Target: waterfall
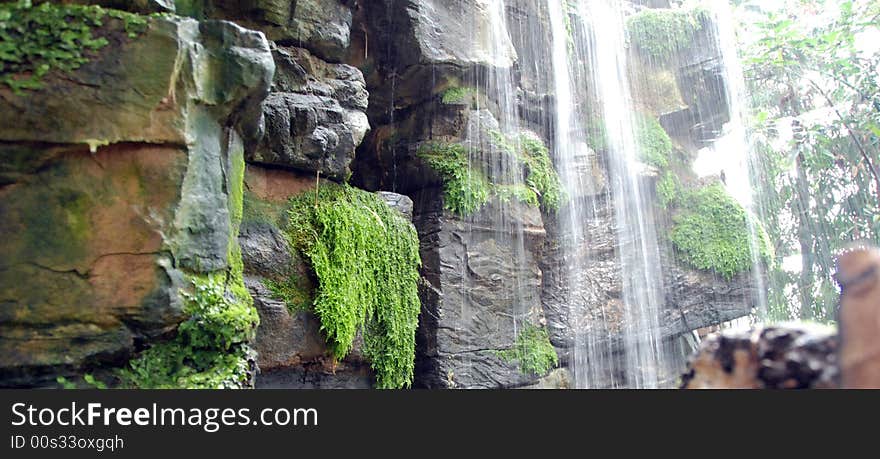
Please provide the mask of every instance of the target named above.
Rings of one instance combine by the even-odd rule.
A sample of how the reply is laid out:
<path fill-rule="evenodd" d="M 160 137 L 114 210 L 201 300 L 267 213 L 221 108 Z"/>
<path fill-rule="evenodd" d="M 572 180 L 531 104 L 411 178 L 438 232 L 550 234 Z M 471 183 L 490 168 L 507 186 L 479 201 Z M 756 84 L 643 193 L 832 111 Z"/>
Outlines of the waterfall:
<path fill-rule="evenodd" d="M 726 100 L 730 115 L 730 120 L 725 127 L 725 133 L 713 143 L 712 148 L 716 152 L 715 157 L 732 159 L 726 167 L 726 176 L 725 185 L 729 193 L 748 211 L 762 219 L 762 211 L 753 199 L 754 186 L 752 182 L 753 168 L 760 167 L 753 146 L 748 139 L 745 121 L 749 108 L 746 102 L 749 98 L 745 86 L 745 81 L 738 52 L 732 12 L 727 1 L 711 1 L 716 27 L 715 35 L 722 57 L 723 78 L 727 89 Z M 752 256 L 752 265 L 751 274 L 758 293 L 757 304 L 758 313 L 762 316 L 767 314 L 767 290 L 764 265 L 761 259 L 759 246 L 760 240 L 759 229 L 752 218 L 747 220 L 749 235 L 749 243 Z"/>
<path fill-rule="evenodd" d="M 660 310 L 663 286 L 659 263 L 660 258 L 651 206 L 643 188 L 638 146 L 635 140 L 635 113 L 629 91 L 629 78 L 626 57 L 624 20 L 619 0 L 574 1 L 577 14 L 587 22 L 588 34 L 585 40 L 576 40 L 569 48 L 564 13 L 558 1 L 548 0 L 553 32 L 553 58 L 557 103 L 556 112 L 556 155 L 561 168 L 568 172 L 581 143 L 574 139 L 583 134 L 584 120 L 572 121 L 574 92 L 568 73 L 571 65 L 584 65 L 594 84 L 593 98 L 598 102 L 597 112 L 603 123 L 608 152 L 608 168 L 622 285 L 622 321 L 619 340 L 612 335 L 605 318 L 610 312 L 600 305 L 600 311 L 588 314 L 590 324 L 577 320 L 595 305 L 576 297 L 568 298 L 575 329 L 573 360 L 575 386 L 584 388 L 601 386 L 643 388 L 657 388 L 665 359 L 660 340 Z M 567 218 L 559 223 L 568 226 L 569 242 L 577 245 L 589 214 L 587 200 L 572 200 Z M 589 260 L 575 258 L 567 261 L 567 269 L 572 283 L 584 279 L 583 271 Z M 565 186 L 576 191 L 588 185 L 568 173 L 562 173 Z M 576 54 L 586 56 L 584 62 L 575 58 Z"/>

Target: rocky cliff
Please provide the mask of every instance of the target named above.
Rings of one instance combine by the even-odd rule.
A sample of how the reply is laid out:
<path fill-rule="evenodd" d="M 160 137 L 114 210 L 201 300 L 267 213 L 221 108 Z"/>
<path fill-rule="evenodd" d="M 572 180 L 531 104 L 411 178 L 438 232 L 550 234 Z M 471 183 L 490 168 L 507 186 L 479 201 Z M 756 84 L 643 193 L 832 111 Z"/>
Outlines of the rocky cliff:
<path fill-rule="evenodd" d="M 327 317 L 313 307 L 329 281 L 316 273 L 313 256 L 291 232 L 291 198 L 315 195 L 344 181 L 376 195 L 414 225 L 421 264 L 417 285 L 420 302 L 412 386 L 436 388 L 556 387 L 568 385 L 567 367 L 575 328 L 589 326 L 605 313 L 609 340 L 618 339 L 621 284 L 613 202 L 607 187 L 607 150 L 595 143 L 579 167 L 593 187 L 567 199 L 589 200 L 597 211 L 584 224 L 587 236 L 574 252 L 560 252 L 563 212 L 544 187 L 536 194 L 515 185 L 537 171 L 543 154 L 552 170 L 554 97 L 549 22 L 546 1 L 509 0 L 501 12 L 484 0 L 112 1 L 70 2 L 118 8 L 137 15 L 110 14 L 92 35 L 107 42 L 87 52 L 81 65 L 49 70 L 35 89 L 0 83 L 0 223 L 5 237 L 0 246 L 0 386 L 42 386 L 94 373 L 115 384 L 116 368 L 148 371 L 144 356 L 163 342 L 202 352 L 219 350 L 193 344 L 194 329 L 209 329 L 213 319 L 197 309 L 199 279 L 220 279 L 220 304 L 242 304 L 260 315 L 255 335 L 244 325 L 216 340 L 241 356 L 233 376 L 218 385 L 298 388 L 373 387 L 378 376 L 369 323 L 354 337 L 350 351 L 338 356 L 327 333 Z M 636 93 L 645 112 L 670 135 L 671 151 L 686 164 L 727 109 L 710 102 L 722 91 L 710 68 L 718 53 L 698 40 L 672 64 L 639 63 L 650 81 L 666 81 L 668 88 L 709 88 L 663 98 L 669 91 L 640 88 Z M 672 242 L 664 238 L 663 338 L 670 346 L 691 331 L 749 314 L 756 292 L 747 271 L 727 276 L 683 262 Z M 699 181 L 683 168 L 647 171 L 643 180 L 667 233 L 686 209 L 655 196 L 658 182 L 674 172 L 676 180 L 696 189 Z M 437 162 L 439 150 L 475 171 L 465 177 L 468 213 L 453 203 L 449 173 Z M 569 284 L 560 273 L 566 257 L 586 257 L 591 263 L 583 278 Z M 181 384 L 192 381 L 179 375 L 197 359 L 187 356 L 161 368 Z M 591 99 L 588 78 L 583 75 L 577 110 L 587 116 Z M 572 34 L 584 33 L 584 20 L 571 12 Z M 579 308 L 561 300 L 573 296 L 584 298 Z"/>

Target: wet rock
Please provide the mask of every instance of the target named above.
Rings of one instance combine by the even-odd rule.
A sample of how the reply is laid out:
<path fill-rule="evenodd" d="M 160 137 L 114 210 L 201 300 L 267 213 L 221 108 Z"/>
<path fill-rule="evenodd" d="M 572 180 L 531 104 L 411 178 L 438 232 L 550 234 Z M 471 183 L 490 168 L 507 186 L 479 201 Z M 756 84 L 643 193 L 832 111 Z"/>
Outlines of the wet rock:
<path fill-rule="evenodd" d="M 387 205 L 396 210 L 406 217 L 408 220 L 412 220 L 413 214 L 413 203 L 411 199 L 405 195 L 384 191 L 379 191 L 377 193 Z"/>
<path fill-rule="evenodd" d="M 108 31 L 113 40 L 90 61 L 68 75 L 46 74 L 43 88 L 18 95 L 0 87 L 0 227 L 5 235 L 0 245 L 0 386 L 36 386 L 53 384 L 57 375 L 74 376 L 95 368 L 123 364 L 135 350 L 173 330 L 184 317 L 180 290 L 186 286 L 185 273 L 204 273 L 227 269 L 231 224 L 232 168 L 243 160 L 243 150 L 260 138 L 260 102 L 268 91 L 274 67 L 264 35 L 224 22 L 152 17 L 147 30 L 135 39 L 120 39 Z"/>
<path fill-rule="evenodd" d="M 702 343 L 698 352 L 691 357 L 687 371 L 683 377 L 681 387 L 688 389 L 720 389 L 725 388 L 784 389 L 833 388 L 838 387 L 839 371 L 837 357 L 838 340 L 835 331 L 828 327 L 800 324 L 783 324 L 741 331 L 725 331 L 711 336 Z"/>
<path fill-rule="evenodd" d="M 542 321 L 539 287 L 541 283 L 541 272 L 537 265 L 536 252 L 543 237 L 543 229 L 521 236 L 515 232 L 464 221 L 442 210 L 437 189 L 428 189 L 417 196 L 414 222 L 419 232 L 425 284 L 422 289 L 422 313 L 417 338 L 416 385 L 422 387 L 473 388 L 493 388 L 522 386 L 535 381 L 538 376 L 521 373 L 516 363 L 507 361 L 499 356 L 499 352 L 512 347 L 518 329 L 527 324 L 539 325 Z M 493 201 L 481 211 L 489 215 L 500 211 L 499 203 Z"/>
<path fill-rule="evenodd" d="M 202 13 L 215 18 L 233 20 L 247 27 L 264 32 L 270 40 L 280 43 L 293 45 L 307 49 L 324 60 L 338 63 L 342 60 L 349 45 L 352 20 L 352 0 L 252 0 L 245 2 L 233 0 L 209 0 Z"/>
<path fill-rule="evenodd" d="M 308 51 L 298 48 L 275 47 L 272 53 L 278 68 L 273 85 L 273 91 L 264 104 L 267 134 L 257 149 L 247 158 L 249 162 L 291 168 L 307 172 L 319 172 L 326 177 L 341 181 L 350 175 L 349 165 L 354 158 L 356 147 L 360 144 L 370 127 L 365 112 L 368 96 L 361 73 L 353 67 L 340 64 L 330 64 L 311 55 Z"/>

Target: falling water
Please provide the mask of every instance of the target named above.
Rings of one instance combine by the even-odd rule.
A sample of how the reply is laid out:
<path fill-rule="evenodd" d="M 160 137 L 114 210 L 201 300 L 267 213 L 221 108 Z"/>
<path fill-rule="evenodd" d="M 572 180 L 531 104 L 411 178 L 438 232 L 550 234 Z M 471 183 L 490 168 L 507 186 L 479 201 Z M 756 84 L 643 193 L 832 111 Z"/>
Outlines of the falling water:
<path fill-rule="evenodd" d="M 729 2 L 716 0 L 711 3 L 717 29 L 715 35 L 722 57 L 723 77 L 727 91 L 727 102 L 730 114 L 730 120 L 725 127 L 725 134 L 715 141 L 713 147 L 721 158 L 731 158 L 726 170 L 726 186 L 730 194 L 739 201 L 744 208 L 760 217 L 761 212 L 758 206 L 754 205 L 751 167 L 757 165 L 753 146 L 748 140 L 745 124 L 748 109 L 745 82 L 736 45 L 736 37 Z M 757 308 L 760 315 L 767 315 L 767 294 L 764 267 L 759 248 L 760 240 L 759 229 L 751 218 L 747 220 L 749 235 L 749 241 L 752 258 L 752 278 L 758 293 Z"/>
<path fill-rule="evenodd" d="M 477 0 L 473 11 L 462 11 L 465 20 L 473 20 L 473 24 L 462 24 L 462 31 L 475 46 L 474 54 L 483 65 L 478 65 L 473 73 L 464 79 L 463 85 L 478 90 L 470 103 L 467 128 L 464 135 L 470 167 L 484 174 L 493 184 L 522 185 L 521 167 L 493 141 L 491 132 L 501 133 L 516 146 L 520 129 L 514 66 L 516 56 L 507 25 L 505 0 Z M 493 346 L 512 346 L 523 323 L 530 320 L 533 306 L 539 305 L 538 292 L 527 282 L 532 273 L 523 268 L 528 266 L 526 244 L 526 229 L 523 225 L 522 213 L 524 208 L 512 199 L 506 203 L 494 200 L 472 215 L 461 217 L 467 224 L 463 227 L 465 252 L 458 272 L 462 273 L 460 319 L 456 327 L 460 330 L 470 329 L 470 333 L 479 337 L 474 314 L 481 309 L 473 307 L 475 291 L 487 288 L 485 278 L 475 279 L 474 267 L 472 258 L 485 255 L 480 251 L 498 252 L 508 259 L 496 261 L 512 266 L 513 275 L 503 276 L 494 275 L 492 282 L 498 282 L 495 294 L 503 297 L 509 304 L 509 309 L 501 314 L 508 317 L 512 334 L 506 343 L 489 343 Z M 471 348 L 459 354 L 459 366 L 465 374 L 457 375 L 456 380 L 483 381 L 470 356 L 481 347 L 485 347 L 485 343 L 470 343 Z M 493 249 L 487 249 L 484 244 L 492 244 Z M 462 8 L 468 6 L 468 2 L 462 2 Z M 466 384 L 456 387 L 471 387 Z"/>
<path fill-rule="evenodd" d="M 619 250 L 620 274 L 623 286 L 621 339 L 617 340 L 607 328 L 606 310 L 595 314 L 589 327 L 576 323 L 573 364 L 576 387 L 596 387 L 602 385 L 614 387 L 653 388 L 658 386 L 664 356 L 660 344 L 659 316 L 663 286 L 658 260 L 660 260 L 654 221 L 642 185 L 638 146 L 635 140 L 634 111 L 629 90 L 625 44 L 625 28 L 619 0 L 579 0 L 576 4 L 578 15 L 588 21 L 589 34 L 584 43 L 574 43 L 576 53 L 572 53 L 568 45 L 563 13 L 558 1 L 548 0 L 554 44 L 553 49 L 557 103 L 556 123 L 557 127 L 556 152 L 563 174 L 562 178 L 569 189 L 588 186 L 569 173 L 580 143 L 573 140 L 578 136 L 572 120 L 574 94 L 569 75 L 570 65 L 587 65 L 595 85 L 593 97 L 599 102 L 598 112 L 603 122 L 608 150 L 608 167 Z M 569 217 L 561 224 L 568 225 L 575 244 L 586 222 L 587 209 L 583 200 L 574 200 L 568 210 Z M 580 279 L 587 260 L 575 259 L 566 263 L 571 281 Z M 582 316 L 585 305 L 571 297 L 572 317 Z M 585 62 L 577 62 L 573 55 L 579 52 L 587 57 Z"/>

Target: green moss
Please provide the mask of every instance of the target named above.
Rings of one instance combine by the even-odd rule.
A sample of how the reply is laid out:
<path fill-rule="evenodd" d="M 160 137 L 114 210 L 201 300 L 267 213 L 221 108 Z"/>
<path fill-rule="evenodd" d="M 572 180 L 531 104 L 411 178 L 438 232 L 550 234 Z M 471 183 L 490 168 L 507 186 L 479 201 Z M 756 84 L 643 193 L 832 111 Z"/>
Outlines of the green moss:
<path fill-rule="evenodd" d="M 521 202 L 557 211 L 567 198 L 546 147 L 540 139 L 529 133 L 523 133 L 512 139 L 497 131 L 489 131 L 492 143 L 504 153 L 511 155 L 513 161 L 522 171 L 522 183 L 497 183 L 469 164 L 465 147 L 459 144 L 433 143 L 423 145 L 418 154 L 433 169 L 441 175 L 444 183 L 444 201 L 447 209 L 459 215 L 468 215 L 480 209 L 494 194 L 504 201 L 514 198 Z"/>
<path fill-rule="evenodd" d="M 48 2 L 33 6 L 30 0 L 19 0 L 18 2 L 0 4 L 0 83 L 9 87 L 17 94 L 22 94 L 24 90 L 36 90 L 42 87 L 42 78 L 51 71 L 70 72 L 85 64 L 94 53 L 108 44 L 107 38 L 94 35 L 94 29 L 104 26 L 107 18 L 119 21 L 129 38 L 134 38 L 145 30 L 147 23 L 145 18 L 135 14 L 89 5 L 59 5 Z"/>
<path fill-rule="evenodd" d="M 441 96 L 441 103 L 449 105 L 466 105 L 470 103 L 475 96 L 479 95 L 476 89 L 469 87 L 463 87 L 453 86 L 444 91 Z"/>
<path fill-rule="evenodd" d="M 647 8 L 629 17 L 626 26 L 630 41 L 636 46 L 643 55 L 656 59 L 661 59 L 668 56 L 681 49 L 688 47 L 692 42 L 696 33 L 702 29 L 704 20 L 710 14 L 703 8 L 687 9 L 663 9 Z"/>
<path fill-rule="evenodd" d="M 315 293 L 307 280 L 303 279 L 296 275 L 293 275 L 283 281 L 278 282 L 268 279 L 263 282 L 272 293 L 274 297 L 285 302 L 289 311 L 293 314 L 302 311 L 306 311 L 311 309 L 315 297 Z"/>
<path fill-rule="evenodd" d="M 670 235 L 673 245 L 681 259 L 699 269 L 713 271 L 728 279 L 751 268 L 753 261 L 750 242 L 749 221 L 757 228 L 759 257 L 767 262 L 772 258 L 772 252 L 768 238 L 759 222 L 747 213 L 724 189 L 720 184 L 713 184 L 697 190 L 681 193 L 679 213 L 673 217 L 674 224 Z"/>
<path fill-rule="evenodd" d="M 412 382 L 415 353 L 415 335 L 420 307 L 417 291 L 420 264 L 418 239 L 413 224 L 373 194 L 344 185 L 323 184 L 319 191 L 305 193 L 291 200 L 287 233 L 289 240 L 309 261 L 318 280 L 318 289 L 313 306 L 321 322 L 321 327 L 336 359 L 347 356 L 359 329 L 363 332 L 365 353 L 377 375 L 377 387 L 382 388 L 408 387 Z"/>
<path fill-rule="evenodd" d="M 671 139 L 655 117 L 643 114 L 637 114 L 635 124 L 639 153 L 641 160 L 647 164 L 662 170 L 668 168 L 670 157 L 673 147 Z"/>
<path fill-rule="evenodd" d="M 491 185 L 484 173 L 470 166 L 464 146 L 457 144 L 432 143 L 421 146 L 418 154 L 424 161 L 442 177 L 444 185 L 444 205 L 447 210 L 460 215 L 468 215 L 477 211 L 489 200 L 491 192 Z"/>
<path fill-rule="evenodd" d="M 152 346 L 135 359 L 129 362 L 129 367 L 119 372 L 124 386 L 139 388 L 231 388 L 244 387 L 248 384 L 250 369 L 248 361 L 250 351 L 247 344 L 253 338 L 259 318 L 255 308 L 225 288 L 225 272 L 191 277 L 192 292 L 182 292 L 185 301 L 184 312 L 191 317 L 179 325 L 177 335 L 173 340 Z"/>
<path fill-rule="evenodd" d="M 680 185 L 678 178 L 673 172 L 667 171 L 658 181 L 656 185 L 656 192 L 662 207 L 668 207 L 677 201 Z"/>
<path fill-rule="evenodd" d="M 543 207 L 557 212 L 567 198 L 566 194 L 562 187 L 561 182 L 549 156 L 548 149 L 540 139 L 532 135 L 526 134 L 521 134 L 519 140 L 522 152 L 519 157 L 520 163 L 526 167 L 526 184 L 538 194 Z"/>
<path fill-rule="evenodd" d="M 558 365 L 558 357 L 546 330 L 531 324 L 526 324 L 520 332 L 515 341 L 513 348 L 497 352 L 498 357 L 508 362 L 519 362 L 520 370 L 523 374 L 542 376 Z"/>
<path fill-rule="evenodd" d="M 540 205 L 538 196 L 532 188 L 523 184 L 516 184 L 512 185 L 496 185 L 494 188 L 494 192 L 502 202 L 508 202 L 512 199 L 515 199 L 519 202 L 536 207 Z"/>

